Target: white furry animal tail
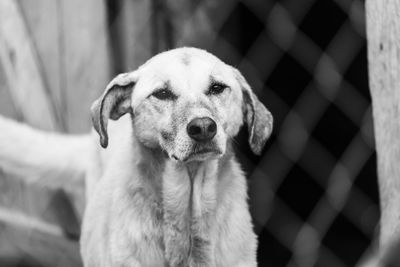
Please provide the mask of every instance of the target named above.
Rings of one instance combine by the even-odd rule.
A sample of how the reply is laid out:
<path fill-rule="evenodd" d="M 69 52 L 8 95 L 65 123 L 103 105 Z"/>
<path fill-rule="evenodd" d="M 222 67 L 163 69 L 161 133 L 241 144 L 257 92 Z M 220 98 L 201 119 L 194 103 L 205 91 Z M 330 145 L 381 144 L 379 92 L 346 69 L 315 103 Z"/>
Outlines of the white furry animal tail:
<path fill-rule="evenodd" d="M 23 124 L 0 116 L 0 168 L 10 173 L 23 176 L 27 179 L 35 180 L 52 179 L 60 175 L 64 176 L 67 175 L 72 179 L 83 179 L 92 149 L 90 135 L 66 135 L 47 132 L 35 129 Z"/>

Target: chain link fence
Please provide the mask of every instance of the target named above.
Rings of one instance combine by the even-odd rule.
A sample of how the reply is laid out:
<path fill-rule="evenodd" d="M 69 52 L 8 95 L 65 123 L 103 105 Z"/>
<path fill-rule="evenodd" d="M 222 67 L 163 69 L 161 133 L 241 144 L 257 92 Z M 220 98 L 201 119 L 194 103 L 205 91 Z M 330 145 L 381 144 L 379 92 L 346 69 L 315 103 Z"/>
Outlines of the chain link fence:
<path fill-rule="evenodd" d="M 217 54 L 222 50 L 233 50 L 239 53 L 238 66 L 250 80 L 261 100 L 270 108 L 276 119 L 275 134 L 261 158 L 249 158 L 250 163 L 246 164 L 249 174 L 251 207 L 260 240 L 259 255 L 259 266 L 354 266 L 371 242 L 379 216 L 376 177 L 376 171 L 370 101 L 367 82 L 365 31 L 362 2 L 356 1 L 280 1 L 263 8 L 252 2 L 243 1 L 237 3 L 219 33 L 223 45 L 215 50 Z M 237 44 L 226 34 L 226 26 L 236 17 L 241 23 L 241 35 Z"/>
<path fill-rule="evenodd" d="M 265 1 L 244 0 L 240 1 L 192 1 L 188 4 L 180 1 L 181 6 L 171 1 L 152 1 L 152 25 L 142 31 L 152 31 L 154 39 L 162 43 L 148 48 L 150 54 L 169 47 L 189 45 L 205 48 L 232 65 L 237 66 L 247 78 L 260 99 L 271 111 L 275 119 L 275 131 L 261 157 L 252 155 L 246 143 L 247 134 L 244 130 L 238 136 L 236 150 L 249 178 L 249 200 L 256 231 L 259 237 L 258 261 L 260 266 L 321 266 L 328 267 L 355 266 L 368 251 L 376 234 L 379 211 L 376 170 L 376 160 L 371 113 L 371 101 L 368 88 L 364 8 L 364 2 L 357 0 L 300 0 Z M 110 33 L 115 35 L 115 27 L 123 6 L 110 2 L 111 8 Z M 120 69 L 136 67 L 125 63 L 116 64 Z M 184 17 L 178 11 L 181 7 L 186 12 Z"/>

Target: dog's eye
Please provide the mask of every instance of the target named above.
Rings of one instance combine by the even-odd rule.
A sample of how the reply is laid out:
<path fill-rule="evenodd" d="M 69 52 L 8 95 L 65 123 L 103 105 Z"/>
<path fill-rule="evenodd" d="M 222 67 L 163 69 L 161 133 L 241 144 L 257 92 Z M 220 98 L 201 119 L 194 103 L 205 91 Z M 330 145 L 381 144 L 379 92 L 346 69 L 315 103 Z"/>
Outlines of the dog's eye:
<path fill-rule="evenodd" d="M 164 100 L 173 100 L 177 98 L 175 94 L 174 94 L 168 89 L 161 89 L 159 90 L 158 90 L 153 93 L 152 92 L 152 96 L 156 97 L 157 99 Z"/>
<path fill-rule="evenodd" d="M 210 87 L 207 93 L 207 95 L 217 95 L 222 93 L 227 87 L 227 86 L 221 83 L 213 83 Z"/>

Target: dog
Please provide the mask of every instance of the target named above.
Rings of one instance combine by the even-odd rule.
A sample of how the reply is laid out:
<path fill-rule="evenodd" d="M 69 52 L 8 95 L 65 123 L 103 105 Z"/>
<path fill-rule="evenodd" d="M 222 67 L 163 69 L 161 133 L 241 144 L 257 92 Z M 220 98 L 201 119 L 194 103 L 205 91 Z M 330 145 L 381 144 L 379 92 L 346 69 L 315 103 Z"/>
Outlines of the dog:
<path fill-rule="evenodd" d="M 101 97 L 92 104 L 91 112 L 94 129 L 90 137 L 86 136 L 78 140 L 63 141 L 67 152 L 54 151 L 56 156 L 47 153 L 38 165 L 44 165 L 64 157 L 61 163 L 53 163 L 53 169 L 64 169 L 73 168 L 84 171 L 86 179 L 86 195 L 87 203 L 83 217 L 80 243 L 83 262 L 86 267 L 111 266 L 257 266 L 256 255 L 257 239 L 253 229 L 247 201 L 247 190 L 246 179 L 234 155 L 231 143 L 244 123 L 248 127 L 250 147 L 255 154 L 260 154 L 272 130 L 273 120 L 272 115 L 257 98 L 240 72 L 204 50 L 184 47 L 160 53 L 132 72 L 120 74 L 109 83 Z M 56 136 L 54 143 L 62 142 Z M 7 164 L 17 160 L 17 156 Z"/>

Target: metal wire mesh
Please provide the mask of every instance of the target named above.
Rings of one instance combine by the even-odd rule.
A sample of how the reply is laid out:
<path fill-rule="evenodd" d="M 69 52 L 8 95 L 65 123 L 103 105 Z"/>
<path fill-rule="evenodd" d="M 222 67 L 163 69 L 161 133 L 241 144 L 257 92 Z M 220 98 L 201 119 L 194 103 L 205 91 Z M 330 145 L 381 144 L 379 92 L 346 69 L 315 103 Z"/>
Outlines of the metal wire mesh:
<path fill-rule="evenodd" d="M 323 1 L 309 0 L 256 1 L 250 0 L 234 1 L 192 1 L 187 15 L 177 20 L 175 9 L 180 9 L 169 0 L 162 6 L 159 1 L 153 1 L 153 14 L 168 14 L 152 19 L 165 31 L 156 30 L 154 37 L 161 39 L 169 35 L 163 45 L 167 47 L 190 45 L 206 48 L 230 64 L 237 66 L 247 78 L 260 99 L 273 113 L 275 120 L 274 133 L 261 157 L 252 156 L 246 143 L 247 135 L 243 130 L 236 139 L 238 156 L 248 174 L 250 203 L 256 231 L 259 236 L 258 258 L 260 266 L 354 266 L 371 245 L 379 215 L 375 155 L 371 110 L 371 100 L 368 92 L 364 11 L 364 3 L 360 1 L 330 0 Z M 117 18 L 120 11 L 116 9 L 113 14 Z M 153 47 L 147 49 L 159 50 L 165 47 Z M 116 22 L 111 20 L 110 25 Z"/>
<path fill-rule="evenodd" d="M 370 102 L 368 94 L 365 53 L 363 6 L 361 2 L 327 1 L 283 1 L 271 4 L 264 18 L 257 7 L 242 0 L 239 5 L 259 26 L 261 30 L 245 52 L 238 66 L 253 79 L 249 72 L 256 72 L 260 81 L 255 81 L 257 94 L 271 110 L 277 119 L 275 137 L 261 158 L 257 159 L 250 176 L 250 195 L 254 218 L 260 234 L 259 258 L 261 266 L 272 262 L 279 266 L 354 266 L 371 238 L 378 216 L 375 180 L 375 165 Z M 271 243 L 281 248 L 271 254 Z"/>

